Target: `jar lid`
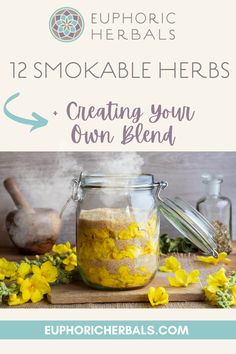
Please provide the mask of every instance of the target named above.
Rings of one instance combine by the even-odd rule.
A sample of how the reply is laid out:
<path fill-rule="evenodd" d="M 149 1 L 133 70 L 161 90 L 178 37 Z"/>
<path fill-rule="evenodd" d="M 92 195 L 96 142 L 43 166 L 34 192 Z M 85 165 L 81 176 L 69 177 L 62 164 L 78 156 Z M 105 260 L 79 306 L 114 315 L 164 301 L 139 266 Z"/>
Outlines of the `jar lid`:
<path fill-rule="evenodd" d="M 117 189 L 121 188 L 140 189 L 152 189 L 155 187 L 154 182 L 154 176 L 150 174 L 130 175 L 108 175 L 84 174 L 82 173 L 80 177 L 81 188 L 108 188 Z"/>
<path fill-rule="evenodd" d="M 208 220 L 193 207 L 190 204 L 178 197 L 171 200 L 167 198 L 164 200 L 160 198 L 159 194 L 160 190 L 165 188 L 167 184 L 162 182 L 159 184 L 157 196 L 159 200 L 160 204 L 160 211 L 164 216 L 183 236 L 187 238 L 195 245 L 205 253 L 210 254 L 217 257 L 217 246 L 214 239 L 215 237 L 215 230 Z"/>

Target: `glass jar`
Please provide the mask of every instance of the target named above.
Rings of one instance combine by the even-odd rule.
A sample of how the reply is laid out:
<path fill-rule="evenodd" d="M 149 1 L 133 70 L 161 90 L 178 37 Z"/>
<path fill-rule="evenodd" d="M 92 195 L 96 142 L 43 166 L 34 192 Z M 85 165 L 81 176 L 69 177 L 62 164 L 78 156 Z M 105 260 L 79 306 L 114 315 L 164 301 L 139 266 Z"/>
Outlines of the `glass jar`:
<path fill-rule="evenodd" d="M 77 223 L 76 230 L 78 257 L 78 264 L 81 276 L 84 282 L 93 287 L 100 289 L 131 289 L 145 286 L 154 276 L 158 268 L 159 242 L 159 236 L 160 222 L 157 201 L 155 194 L 155 184 L 151 175 L 129 176 L 99 176 L 90 175 L 81 177 L 79 199 L 77 210 Z"/>
<path fill-rule="evenodd" d="M 205 185 L 205 196 L 200 199 L 197 203 L 197 210 L 205 216 L 211 223 L 215 230 L 215 239 L 217 246 L 217 252 L 223 252 L 230 253 L 232 250 L 232 206 L 230 199 L 221 195 L 221 185 L 223 181 L 223 175 L 217 175 L 203 174 L 202 177 L 202 181 Z"/>
<path fill-rule="evenodd" d="M 194 208 L 180 198 L 169 199 L 160 197 L 160 192 L 167 187 L 167 182 L 154 182 L 154 177 L 148 174 L 133 176 L 113 176 L 85 175 L 81 174 L 79 180 L 73 179 L 73 186 L 72 199 L 77 202 L 76 224 L 77 254 L 79 272 L 83 281 L 88 285 L 97 289 L 110 289 L 125 290 L 138 288 L 147 285 L 155 275 L 159 264 L 159 252 L 160 212 L 181 233 L 206 254 L 217 255 L 214 239 L 215 231 L 211 224 Z"/>

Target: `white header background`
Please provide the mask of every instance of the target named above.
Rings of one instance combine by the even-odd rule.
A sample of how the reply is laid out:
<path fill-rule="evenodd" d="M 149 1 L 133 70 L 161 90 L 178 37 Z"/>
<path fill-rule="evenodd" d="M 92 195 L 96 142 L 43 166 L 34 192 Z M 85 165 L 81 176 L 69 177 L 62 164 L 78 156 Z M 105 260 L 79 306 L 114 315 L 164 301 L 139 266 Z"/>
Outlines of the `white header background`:
<path fill-rule="evenodd" d="M 148 151 L 229 151 L 236 150 L 235 127 L 235 65 L 236 61 L 235 38 L 235 21 L 236 5 L 234 0 L 222 1 L 208 0 L 188 1 L 151 0 L 142 4 L 134 0 L 107 1 L 103 0 L 96 2 L 89 0 L 85 1 L 71 0 L 67 2 L 61 0 L 33 2 L 29 0 L 15 1 L 10 0 L 2 4 L 2 26 L 0 68 L 1 88 L 0 104 L 2 108 L 7 98 L 18 91 L 22 95 L 11 103 L 11 110 L 19 115 L 30 118 L 33 110 L 49 120 L 48 126 L 29 132 L 31 127 L 12 121 L 1 113 L 0 150 L 5 151 L 21 150 L 26 151 L 97 151 L 101 150 Z M 78 101 L 82 105 L 104 106 L 109 100 L 133 107 L 140 105 L 145 109 L 152 103 L 161 104 L 166 107 L 187 105 L 196 111 L 194 120 L 190 122 L 181 122 L 163 121 L 151 128 L 164 130 L 173 123 L 176 137 L 176 145 L 146 143 L 140 144 L 133 142 L 127 145 L 121 145 L 118 140 L 111 144 L 74 144 L 70 139 L 71 130 L 76 121 L 70 121 L 66 116 L 66 105 L 72 100 Z M 156 62 L 161 61 L 167 66 L 180 61 L 188 62 L 199 61 L 207 68 L 207 63 L 211 61 L 220 63 L 226 61 L 230 63 L 230 77 L 226 79 L 175 79 L 171 78 L 161 79 L 154 77 L 150 79 L 116 79 L 109 77 L 97 80 L 93 78 L 63 79 L 53 77 L 46 79 L 13 79 L 11 74 L 12 68 L 9 62 L 28 62 L 27 76 L 32 76 L 32 63 L 39 61 L 55 65 L 59 62 L 66 64 L 73 61 L 81 63 L 129 61 L 139 62 L 146 61 Z M 127 14 L 142 12 L 158 12 L 176 12 L 176 41 L 155 41 L 151 39 L 136 41 L 91 41 L 90 36 L 90 18 L 92 12 L 123 12 Z M 53 12 L 63 6 L 74 7 L 82 13 L 85 20 L 85 31 L 79 39 L 71 43 L 61 43 L 51 35 L 48 26 L 49 18 Z M 118 121 L 109 125 L 116 136 L 120 135 L 124 122 Z M 87 120 L 86 129 L 92 131 L 95 127 L 95 122 Z M 100 129 L 108 127 L 109 121 L 97 124 Z M 136 26 L 132 26 L 143 30 L 150 25 Z M 55 110 L 59 113 L 56 117 L 52 114 Z"/>

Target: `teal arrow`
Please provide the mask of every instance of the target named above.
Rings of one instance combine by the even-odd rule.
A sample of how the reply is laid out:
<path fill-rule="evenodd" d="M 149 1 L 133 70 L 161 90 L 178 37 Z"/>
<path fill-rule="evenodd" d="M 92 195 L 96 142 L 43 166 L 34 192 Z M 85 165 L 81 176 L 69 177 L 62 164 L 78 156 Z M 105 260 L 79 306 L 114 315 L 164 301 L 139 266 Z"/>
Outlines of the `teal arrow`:
<path fill-rule="evenodd" d="M 47 125 L 48 121 L 47 119 L 46 119 L 34 112 L 31 114 L 34 119 L 35 117 L 35 120 L 23 118 L 15 115 L 9 111 L 7 106 L 8 106 L 9 103 L 19 97 L 20 93 L 16 93 L 8 98 L 6 101 L 3 109 L 6 116 L 11 119 L 19 123 L 27 125 L 31 125 L 32 127 L 30 131 L 31 132 L 36 129 L 40 128 Z"/>

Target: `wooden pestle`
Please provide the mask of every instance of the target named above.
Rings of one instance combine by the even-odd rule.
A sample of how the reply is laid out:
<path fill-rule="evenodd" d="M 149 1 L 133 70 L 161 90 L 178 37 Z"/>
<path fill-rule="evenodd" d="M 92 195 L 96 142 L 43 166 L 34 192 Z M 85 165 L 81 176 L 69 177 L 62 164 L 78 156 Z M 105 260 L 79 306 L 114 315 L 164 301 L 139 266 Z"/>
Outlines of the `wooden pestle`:
<path fill-rule="evenodd" d="M 35 211 L 31 206 L 22 193 L 18 187 L 16 182 L 15 178 L 11 177 L 8 177 L 8 178 L 4 180 L 4 185 L 6 189 L 10 195 L 15 204 L 18 209 L 25 209 L 29 212 L 31 213 L 35 213 Z"/>

